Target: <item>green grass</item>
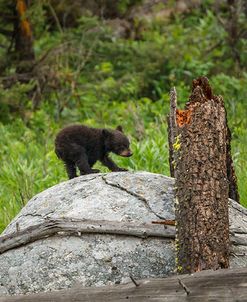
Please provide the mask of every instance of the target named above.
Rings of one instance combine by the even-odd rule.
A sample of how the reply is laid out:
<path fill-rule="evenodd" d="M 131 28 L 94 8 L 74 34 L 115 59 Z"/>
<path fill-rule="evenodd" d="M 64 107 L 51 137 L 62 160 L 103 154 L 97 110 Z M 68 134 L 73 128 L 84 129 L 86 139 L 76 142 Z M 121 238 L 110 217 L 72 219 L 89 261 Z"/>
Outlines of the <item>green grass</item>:
<path fill-rule="evenodd" d="M 44 116 L 44 113 L 36 112 L 31 119 L 31 128 L 28 128 L 22 121 L 17 119 L 9 125 L 0 124 L 0 135 L 2 143 L 0 154 L 2 165 L 0 172 L 0 230 L 2 230 L 21 209 L 31 197 L 49 187 L 67 179 L 66 175 L 62 162 L 57 159 L 54 150 L 53 141 L 56 133 L 62 125 L 73 121 L 75 116 L 71 117 L 71 120 L 62 120 L 58 123 L 48 116 Z M 101 126 L 113 127 L 117 126 L 119 119 L 125 131 L 131 140 L 131 145 L 134 155 L 130 158 L 122 158 L 115 155 L 112 156 L 119 165 L 134 171 L 142 170 L 169 175 L 168 152 L 167 132 L 166 130 L 167 126 L 165 121 L 166 114 L 162 114 L 160 107 L 166 108 L 165 113 L 168 106 L 167 101 L 161 100 L 155 103 L 145 100 L 139 100 L 138 109 L 133 101 L 122 104 L 117 103 L 103 106 L 106 111 L 112 112 L 111 120 L 115 122 L 111 125 L 107 123 L 104 115 L 98 115 L 92 110 L 90 115 L 86 120 L 79 111 L 76 117 L 78 121 L 83 121 L 90 126 Z M 246 138 L 246 130 L 233 135 L 234 139 L 232 147 L 232 151 L 238 177 L 238 181 L 242 204 L 247 206 L 246 191 L 245 187 L 247 178 L 246 170 L 242 168 L 246 166 L 247 160 L 244 144 L 247 143 Z M 109 171 L 99 164 L 95 165 L 103 172 Z M 160 111 L 159 116 L 156 112 Z"/>
<path fill-rule="evenodd" d="M 53 119 L 44 118 L 40 119 L 40 112 L 36 112 L 31 121 L 32 128 L 28 128 L 22 121 L 17 119 L 9 125 L 0 124 L 0 134 L 2 143 L 2 147 L 0 151 L 0 156 L 2 164 L 0 172 L 0 232 L 7 225 L 26 203 L 31 197 L 49 187 L 67 179 L 64 167 L 62 162 L 56 158 L 53 142 L 57 131 L 65 122 L 62 121 L 58 125 Z M 136 120 L 136 114 L 127 120 L 125 114 L 130 115 L 129 108 L 130 104 L 126 103 L 123 107 L 125 108 L 119 116 L 120 121 L 131 140 L 131 147 L 134 153 L 133 157 L 127 159 L 112 155 L 114 160 L 121 166 L 134 171 L 141 170 L 167 174 L 168 172 L 168 154 L 166 132 L 166 125 L 161 121 L 151 121 L 141 126 L 142 134 L 136 133 L 133 124 Z M 118 124 L 113 125 L 105 124 L 101 117 L 95 116 L 95 120 L 91 117 L 84 122 L 90 126 L 103 126 L 112 127 Z M 103 172 L 109 171 L 98 163 L 96 166 Z M 147 109 L 146 104 L 139 113 L 144 114 Z M 117 119 L 117 109 L 113 119 Z M 81 121 L 79 113 L 77 119 Z M 67 122 L 73 122 L 74 118 Z M 142 140 L 138 140 L 141 134 Z M 120 105 L 116 103 L 116 108 Z"/>

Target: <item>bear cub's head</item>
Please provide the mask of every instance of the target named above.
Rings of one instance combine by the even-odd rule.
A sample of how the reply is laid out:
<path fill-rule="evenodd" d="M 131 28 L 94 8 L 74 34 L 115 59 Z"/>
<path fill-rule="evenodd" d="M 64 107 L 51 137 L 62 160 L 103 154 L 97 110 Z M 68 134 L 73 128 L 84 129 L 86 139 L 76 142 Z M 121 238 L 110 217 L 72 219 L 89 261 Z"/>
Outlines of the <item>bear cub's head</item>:
<path fill-rule="evenodd" d="M 104 129 L 102 131 L 104 139 L 104 142 L 107 152 L 112 152 L 118 155 L 125 157 L 129 157 L 133 154 L 129 147 L 130 143 L 128 139 L 124 134 L 123 131 L 122 126 L 117 126 L 116 130 Z"/>

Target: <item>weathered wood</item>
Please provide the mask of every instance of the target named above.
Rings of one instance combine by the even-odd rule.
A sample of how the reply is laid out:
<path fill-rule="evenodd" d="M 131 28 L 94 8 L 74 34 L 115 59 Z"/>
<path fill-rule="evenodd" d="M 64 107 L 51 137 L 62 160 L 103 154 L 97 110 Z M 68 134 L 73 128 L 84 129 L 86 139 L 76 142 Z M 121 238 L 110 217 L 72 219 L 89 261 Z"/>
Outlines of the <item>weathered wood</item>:
<path fill-rule="evenodd" d="M 227 156 L 226 161 L 227 169 L 227 176 L 229 183 L 229 198 L 230 198 L 240 203 L 240 199 L 238 191 L 237 178 L 236 176 L 232 158 L 231 153 L 231 133 L 229 128 L 227 124 L 227 139 L 226 144 Z"/>
<path fill-rule="evenodd" d="M 66 290 L 35 294 L 24 296 L 0 297 L 0 302 L 10 302 L 27 301 L 45 302 L 49 301 L 56 302 L 73 302 L 77 301 L 92 302 L 113 302 L 120 301 L 145 302 L 151 301 L 160 302 L 199 302 L 213 301 L 218 302 L 247 302 L 247 267 L 241 269 L 237 269 L 213 271 L 205 271 L 189 275 L 174 276 L 162 279 L 155 279 L 137 280 L 137 286 L 132 282 L 122 285 L 86 288 L 79 286 Z"/>
<path fill-rule="evenodd" d="M 48 219 L 44 222 L 7 235 L 0 236 L 0 255 L 8 250 L 54 235 L 65 236 L 71 235 L 80 236 L 92 233 L 132 236 L 141 238 L 156 237 L 171 239 L 175 239 L 175 229 L 168 225 L 165 229 L 163 225 L 145 224 L 138 224 L 125 222 L 92 220 L 85 220 L 62 218 L 57 219 Z"/>
<path fill-rule="evenodd" d="M 63 236 L 73 235 L 76 236 L 81 236 L 86 233 L 109 234 L 131 236 L 142 238 L 153 237 L 158 237 L 170 239 L 175 239 L 175 228 L 174 230 L 175 221 L 171 220 L 152 221 L 152 224 L 138 224 L 122 222 L 95 220 L 97 221 L 89 220 L 85 220 L 62 218 L 56 219 L 48 219 L 43 223 L 22 229 L 21 230 L 19 224 L 16 225 L 16 232 L 6 235 L 0 236 L 0 254 L 1 254 L 11 249 L 19 247 L 44 238 L 56 235 Z M 231 243 L 236 246 L 247 246 L 247 240 L 246 237 L 247 231 L 238 228 L 233 225 L 230 229 L 231 235 Z M 247 211 L 241 208 L 237 209 L 244 212 L 243 214 L 247 215 Z M 245 236 L 241 236 L 242 233 Z"/>
<path fill-rule="evenodd" d="M 246 246 L 247 246 L 247 238 L 246 233 L 241 234 L 241 233 L 239 234 L 233 234 L 235 235 L 231 237 L 231 242 L 233 245 Z"/>
<path fill-rule="evenodd" d="M 176 179 L 176 206 L 177 236 L 176 240 L 177 248 L 178 271 L 182 273 L 186 273 L 199 271 L 207 269 L 229 268 L 229 253 L 230 249 L 229 238 L 228 195 L 227 162 L 227 129 L 226 114 L 222 97 L 214 96 L 208 82 L 207 78 L 203 77 L 193 81 L 193 88 L 190 100 L 186 105 L 185 110 L 177 110 L 177 139 L 175 149 L 177 159 L 175 171 Z"/>
<path fill-rule="evenodd" d="M 168 128 L 168 133 L 169 153 L 169 160 L 170 172 L 170 176 L 173 177 L 175 176 L 174 173 L 175 172 L 174 167 L 174 157 L 173 146 L 175 142 L 175 139 L 177 135 L 176 115 L 177 99 L 177 95 L 175 87 L 173 87 L 170 92 L 170 112 L 167 118 Z"/>

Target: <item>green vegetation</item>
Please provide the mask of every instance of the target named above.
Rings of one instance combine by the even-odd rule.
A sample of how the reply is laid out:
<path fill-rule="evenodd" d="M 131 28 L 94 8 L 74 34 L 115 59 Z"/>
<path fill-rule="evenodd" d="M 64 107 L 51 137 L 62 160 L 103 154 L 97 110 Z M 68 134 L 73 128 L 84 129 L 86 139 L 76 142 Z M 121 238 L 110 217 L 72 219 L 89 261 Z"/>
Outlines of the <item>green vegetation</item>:
<path fill-rule="evenodd" d="M 247 104 L 246 100 L 247 90 L 247 39 L 241 38 L 235 44 L 236 50 L 229 42 L 229 34 L 218 20 L 214 11 L 209 9 L 206 4 L 185 14 L 178 14 L 174 17 L 137 20 L 132 25 L 132 32 L 138 32 L 138 37 L 119 37 L 107 21 L 89 14 L 79 18 L 73 26 L 66 27 L 51 25 L 41 7 L 39 12 L 30 16 L 34 30 L 34 47 L 37 63 L 37 74 L 28 82 L 16 83 L 8 87 L 4 86 L 4 81 L 0 88 L 0 134 L 1 140 L 0 157 L 1 161 L 0 178 L 0 232 L 19 211 L 30 198 L 39 192 L 66 179 L 66 174 L 62 163 L 55 157 L 53 143 L 56 132 L 65 125 L 73 123 L 83 123 L 90 126 L 112 128 L 120 124 L 131 139 L 133 157 L 126 159 L 115 156 L 115 161 L 121 166 L 134 170 L 142 170 L 169 175 L 167 131 L 166 116 L 169 109 L 169 91 L 172 86 L 176 86 L 181 109 L 190 94 L 191 81 L 196 77 L 205 75 L 209 78 L 215 94 L 223 96 L 228 114 L 229 123 L 232 133 L 232 154 L 237 172 L 241 203 L 247 207 Z M 1 78 L 9 77 L 15 73 L 14 62 L 5 67 Z M 0 48 L 0 67 L 10 57 Z M 42 82 L 42 90 L 38 103 L 31 91 L 36 91 Z M 240 13 L 238 26 L 242 28 L 247 22 L 243 22 L 244 15 Z M 121 1 L 121 12 L 126 10 L 127 4 L 135 1 Z M 222 9 L 222 19 L 227 18 L 227 10 Z M 0 35 L 0 44 L 6 43 L 6 37 Z M 97 164 L 101 172 L 107 170 Z M 234 57 L 234 51 L 238 52 L 238 58 Z"/>

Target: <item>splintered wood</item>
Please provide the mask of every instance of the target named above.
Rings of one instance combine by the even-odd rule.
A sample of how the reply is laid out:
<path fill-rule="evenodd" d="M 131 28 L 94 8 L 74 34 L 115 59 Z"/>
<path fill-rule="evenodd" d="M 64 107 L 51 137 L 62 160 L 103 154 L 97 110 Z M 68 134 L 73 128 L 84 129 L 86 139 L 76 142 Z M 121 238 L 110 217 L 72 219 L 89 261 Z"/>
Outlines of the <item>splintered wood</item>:
<path fill-rule="evenodd" d="M 183 111 L 173 107 L 175 96 L 171 93 L 171 110 L 168 122 L 169 128 L 175 125 L 175 129 L 169 129 L 169 134 L 174 133 L 173 138 L 169 137 L 170 154 L 171 173 L 176 179 L 176 219 L 177 223 L 176 230 L 177 267 L 179 272 L 187 273 L 210 269 L 228 268 L 229 264 L 229 230 L 228 207 L 229 182 L 232 183 L 233 191 L 237 192 L 236 180 L 229 150 L 230 141 L 225 109 L 222 97 L 213 95 L 212 91 L 207 78 L 203 77 L 193 80 L 192 93 Z M 235 176 L 229 179 L 229 163 L 231 163 L 231 173 Z"/>
<path fill-rule="evenodd" d="M 190 124 L 191 118 L 191 110 L 182 110 L 176 109 L 176 121 L 177 125 L 179 128 L 185 125 L 186 124 Z"/>

